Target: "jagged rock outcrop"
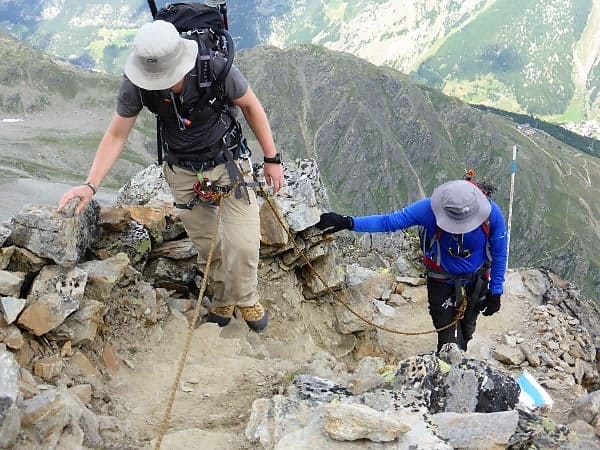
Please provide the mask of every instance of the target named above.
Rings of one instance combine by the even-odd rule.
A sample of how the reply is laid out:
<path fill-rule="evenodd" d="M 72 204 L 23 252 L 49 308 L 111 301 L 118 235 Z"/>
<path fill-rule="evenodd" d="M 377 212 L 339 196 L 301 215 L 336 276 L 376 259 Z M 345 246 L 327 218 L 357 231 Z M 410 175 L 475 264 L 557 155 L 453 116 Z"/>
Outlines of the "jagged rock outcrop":
<path fill-rule="evenodd" d="M 481 447 L 483 436 L 491 436 L 495 445 L 523 448 L 526 443 L 570 443 L 576 432 L 562 427 L 560 433 L 540 432 L 542 417 L 518 408 L 519 388 L 513 374 L 526 366 L 548 389 L 570 386 L 582 393 L 570 419 L 581 436 L 597 428 L 600 417 L 593 388 L 598 384 L 596 330 L 588 332 L 581 319 L 567 314 L 586 302 L 572 286 L 561 284 L 551 273 L 534 270 L 511 272 L 507 284 L 512 297 L 534 297 L 539 303 L 527 326 L 541 337 L 511 335 L 495 346 L 496 359 L 474 360 L 456 349 L 439 356 L 429 353 L 403 358 L 393 366 L 372 354 L 399 354 L 398 343 L 372 324 L 404 328 L 403 314 L 426 300 L 426 288 L 420 272 L 416 238 L 409 233 L 363 236 L 354 240 L 349 232 L 337 239 L 321 235 L 312 227 L 328 203 L 314 160 L 298 161 L 285 167 L 287 186 L 279 197 L 260 198 L 262 234 L 259 274 L 261 286 L 284 285 L 282 296 L 263 300 L 276 313 L 269 327 L 290 343 L 299 338 L 312 340 L 323 349 L 324 357 L 307 364 L 307 374 L 297 374 L 287 393 L 256 400 L 246 430 L 247 439 L 266 448 L 291 448 L 300 441 L 317 448 L 368 448 L 370 441 L 384 449 L 416 444 L 424 448 Z M 13 282 L 0 280 L 0 358 L 6 361 L 0 374 L 0 429 L 3 437 L 0 446 L 57 448 L 112 445 L 116 436 L 126 436 L 104 405 L 102 379 L 114 377 L 123 368 L 135 369 L 119 342 L 161 340 L 161 324 L 174 317 L 192 318 L 196 305 L 205 316 L 211 292 L 197 302 L 203 275 L 195 267 L 196 252 L 175 216 L 172 200 L 158 168 L 151 165 L 123 188 L 114 207 L 101 209 L 93 203 L 82 217 L 56 213 L 53 208 L 35 207 L 26 210 L 8 224 L 8 236 L 0 250 L 0 271 L 18 280 Z M 78 243 L 67 258 L 57 258 L 57 249 L 41 249 L 39 244 L 56 239 L 57 230 L 66 230 L 63 238 Z M 349 370 L 335 358 L 356 358 L 356 370 Z M 370 323 L 356 317 L 337 301 L 341 298 Z"/>

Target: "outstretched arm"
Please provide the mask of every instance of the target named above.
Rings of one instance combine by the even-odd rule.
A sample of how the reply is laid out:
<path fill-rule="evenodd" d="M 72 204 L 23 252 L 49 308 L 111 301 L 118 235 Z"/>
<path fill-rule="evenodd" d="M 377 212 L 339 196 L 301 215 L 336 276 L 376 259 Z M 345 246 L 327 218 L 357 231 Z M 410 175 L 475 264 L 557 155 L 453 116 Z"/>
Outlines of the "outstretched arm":
<path fill-rule="evenodd" d="M 87 181 L 97 188 L 117 160 L 124 147 L 130 132 L 134 125 L 136 120 L 136 116 L 125 118 L 115 113 L 99 145 L 91 168 L 87 177 Z M 84 184 L 72 188 L 63 195 L 59 203 L 57 210 L 62 210 L 66 204 L 76 197 L 80 199 L 80 203 L 76 209 L 76 213 L 81 213 L 93 197 L 94 192 L 90 186 Z"/>
<path fill-rule="evenodd" d="M 266 113 L 253 91 L 249 86 L 244 95 L 234 100 L 233 103 L 240 107 L 245 118 L 262 148 L 265 157 L 275 157 L 277 152 Z M 281 164 L 269 163 L 265 163 L 264 168 L 264 174 L 268 185 L 273 185 L 273 189 L 275 193 L 280 189 L 283 184 L 283 168 Z"/>

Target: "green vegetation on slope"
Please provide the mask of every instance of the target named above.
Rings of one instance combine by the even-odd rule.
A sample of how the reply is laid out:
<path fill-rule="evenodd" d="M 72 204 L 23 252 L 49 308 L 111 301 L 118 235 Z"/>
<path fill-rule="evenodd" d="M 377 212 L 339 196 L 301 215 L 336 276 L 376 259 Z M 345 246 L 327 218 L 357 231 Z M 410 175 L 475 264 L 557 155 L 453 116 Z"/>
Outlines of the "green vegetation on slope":
<path fill-rule="evenodd" d="M 456 34 L 448 38 L 435 55 L 423 62 L 415 75 L 428 84 L 444 88 L 449 79 L 459 83 L 466 82 L 485 84 L 485 79 L 490 75 L 503 86 L 504 90 L 495 87 L 496 95 L 512 97 L 530 113 L 538 115 L 560 114 L 566 110 L 575 91 L 571 78 L 573 49 L 583 30 L 592 4 L 592 0 L 497 0 L 494 4 Z"/>
<path fill-rule="evenodd" d="M 600 205 L 597 201 L 600 172 L 600 165 L 594 157 L 580 152 L 564 142 L 573 144 L 585 151 L 591 141 L 549 124 L 534 121 L 525 115 L 514 115 L 482 107 L 475 108 L 455 98 L 451 98 L 432 88 L 417 85 L 398 72 L 373 65 L 344 53 L 331 52 L 315 46 L 298 46 L 285 50 L 266 48 L 240 53 L 238 63 L 249 79 L 269 114 L 277 143 L 291 157 L 313 157 L 317 160 L 334 209 L 345 214 L 370 214 L 397 209 L 432 192 L 434 187 L 447 180 L 461 177 L 465 169 L 473 168 L 479 178 L 493 183 L 499 188 L 494 198 L 506 212 L 508 208 L 512 147 L 516 145 L 520 148 L 513 219 L 511 266 L 547 266 L 585 286 L 588 294 L 595 295 L 600 271 L 600 242 L 588 238 L 594 234 L 594 222 L 600 215 Z M 527 136 L 517 130 L 517 124 L 526 121 L 546 131 Z"/>
<path fill-rule="evenodd" d="M 544 131 L 550 135 L 564 143 L 581 151 L 600 158 L 600 140 L 584 136 L 579 135 L 564 128 L 558 125 L 544 121 L 529 115 L 514 113 L 483 105 L 470 105 L 483 111 L 489 111 L 499 115 L 506 116 L 518 124 L 523 124 L 528 123 L 534 128 Z"/>

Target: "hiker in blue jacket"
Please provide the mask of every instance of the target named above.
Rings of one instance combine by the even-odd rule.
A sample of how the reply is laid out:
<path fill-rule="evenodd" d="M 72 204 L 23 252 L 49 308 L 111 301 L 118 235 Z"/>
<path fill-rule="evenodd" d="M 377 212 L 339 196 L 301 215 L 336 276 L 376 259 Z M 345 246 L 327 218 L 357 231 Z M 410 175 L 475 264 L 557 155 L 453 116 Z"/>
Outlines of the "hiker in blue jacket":
<path fill-rule="evenodd" d="M 438 352 L 445 343 L 456 343 L 461 349 L 466 350 L 468 341 L 473 337 L 479 312 L 486 316 L 499 312 L 507 262 L 507 233 L 504 217 L 498 205 L 489 199 L 475 183 L 465 180 L 454 180 L 443 184 L 435 189 L 431 197 L 420 200 L 390 214 L 355 217 L 342 215 L 332 212 L 322 214 L 316 226 L 327 234 L 346 229 L 361 232 L 389 232 L 407 228 L 416 225 L 422 227 L 422 242 L 424 263 L 426 268 L 429 311 L 436 329 L 446 327 L 454 321 L 460 301 L 455 300 L 465 298 L 467 302 L 463 318 L 455 325 L 438 332 Z"/>

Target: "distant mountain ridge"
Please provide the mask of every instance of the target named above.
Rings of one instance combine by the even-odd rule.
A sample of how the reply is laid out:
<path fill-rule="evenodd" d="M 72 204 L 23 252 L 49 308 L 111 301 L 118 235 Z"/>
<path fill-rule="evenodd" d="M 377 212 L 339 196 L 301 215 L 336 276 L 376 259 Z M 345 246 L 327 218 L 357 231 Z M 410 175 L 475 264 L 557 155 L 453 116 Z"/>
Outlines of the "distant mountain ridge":
<path fill-rule="evenodd" d="M 581 122 L 595 120 L 596 136 L 600 136 L 598 121 L 600 114 L 600 0 L 409 0 L 401 2 L 390 0 L 369 1 L 311 0 L 296 3 L 289 0 L 230 0 L 228 8 L 232 31 L 238 48 L 250 48 L 260 44 L 284 46 L 300 43 L 311 43 L 354 54 L 378 65 L 385 65 L 409 74 L 416 79 L 472 103 L 480 103 L 515 112 L 544 117 L 555 122 Z M 151 18 L 145 0 L 93 2 L 86 0 L 72 2 L 63 0 L 18 2 L 14 0 L 0 0 L 0 25 L 50 54 L 59 55 L 81 66 L 119 73 L 130 42 L 138 26 Z"/>

